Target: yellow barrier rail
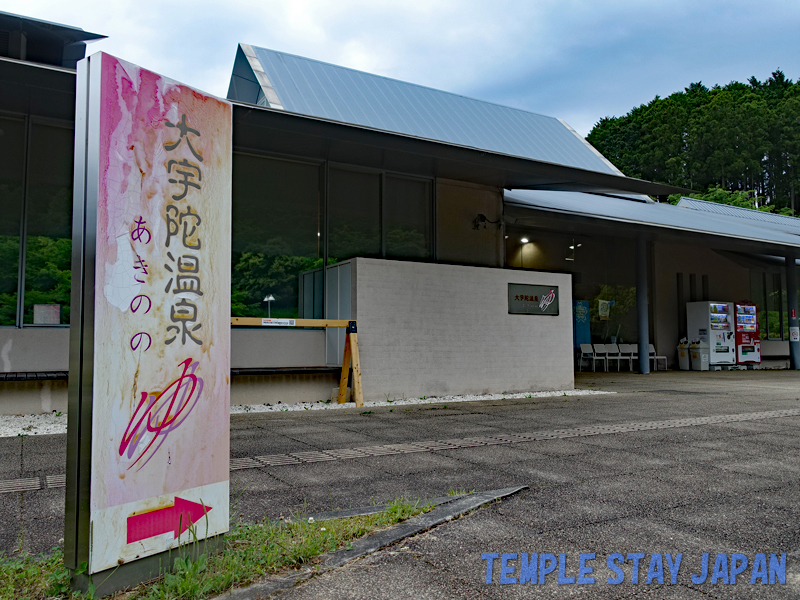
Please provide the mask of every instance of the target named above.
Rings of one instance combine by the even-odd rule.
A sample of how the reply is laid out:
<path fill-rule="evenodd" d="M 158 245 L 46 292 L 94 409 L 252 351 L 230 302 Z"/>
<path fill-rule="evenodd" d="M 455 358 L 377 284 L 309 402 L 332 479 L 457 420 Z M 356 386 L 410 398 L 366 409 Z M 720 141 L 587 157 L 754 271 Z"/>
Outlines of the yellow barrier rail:
<path fill-rule="evenodd" d="M 231 325 L 236 326 L 265 327 L 343 327 L 347 328 L 338 396 L 337 400 L 339 404 L 345 403 L 347 398 L 347 385 L 351 368 L 353 373 L 352 397 L 357 407 L 363 407 L 363 391 L 361 377 L 361 370 L 357 337 L 357 322 L 348 320 L 263 318 L 249 317 L 231 317 Z"/>

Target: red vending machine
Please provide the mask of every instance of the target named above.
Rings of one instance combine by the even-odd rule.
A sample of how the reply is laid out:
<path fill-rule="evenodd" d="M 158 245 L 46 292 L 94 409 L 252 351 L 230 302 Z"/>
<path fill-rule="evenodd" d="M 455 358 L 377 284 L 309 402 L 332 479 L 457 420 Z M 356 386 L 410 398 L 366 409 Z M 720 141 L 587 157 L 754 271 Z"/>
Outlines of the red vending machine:
<path fill-rule="evenodd" d="M 736 324 L 736 355 L 738 364 L 759 364 L 761 360 L 760 335 L 757 317 L 757 308 L 756 304 L 740 303 L 735 304 Z"/>

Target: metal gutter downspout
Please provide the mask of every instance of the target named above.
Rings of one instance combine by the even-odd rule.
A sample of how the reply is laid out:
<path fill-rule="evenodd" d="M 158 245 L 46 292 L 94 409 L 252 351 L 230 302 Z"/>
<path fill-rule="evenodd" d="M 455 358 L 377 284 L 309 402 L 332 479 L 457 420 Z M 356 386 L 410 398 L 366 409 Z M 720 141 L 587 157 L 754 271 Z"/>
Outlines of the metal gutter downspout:
<path fill-rule="evenodd" d="M 785 275 L 786 275 L 787 307 L 789 311 L 789 318 L 788 323 L 789 327 L 790 353 L 790 368 L 794 370 L 800 370 L 800 330 L 798 327 L 798 320 L 797 273 L 797 269 L 795 257 L 793 253 L 789 253 L 786 258 Z"/>
<path fill-rule="evenodd" d="M 648 278 L 647 241 L 644 235 L 640 235 L 636 241 L 636 290 L 637 310 L 639 374 L 650 374 L 649 349 L 649 325 L 647 284 Z"/>

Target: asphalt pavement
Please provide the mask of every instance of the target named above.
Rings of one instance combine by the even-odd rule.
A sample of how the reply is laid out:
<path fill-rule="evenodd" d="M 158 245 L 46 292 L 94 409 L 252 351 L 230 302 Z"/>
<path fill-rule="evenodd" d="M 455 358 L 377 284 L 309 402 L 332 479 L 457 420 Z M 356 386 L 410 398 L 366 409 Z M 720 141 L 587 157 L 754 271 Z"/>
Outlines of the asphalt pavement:
<path fill-rule="evenodd" d="M 463 403 L 329 411 L 236 415 L 231 422 L 231 497 L 234 516 L 248 521 L 380 504 L 398 497 L 431 498 L 458 492 L 529 486 L 519 493 L 314 578 L 281 594 L 288 598 L 503 598 L 507 597 L 648 598 L 800 598 L 800 436 L 800 374 L 788 371 L 738 371 L 698 373 L 660 372 L 645 376 L 627 373 L 580 374 L 575 387 L 617 393 Z M 0 552 L 42 552 L 57 545 L 63 528 L 64 436 L 0 438 Z M 673 585 L 668 564 L 683 556 Z M 539 567 L 534 584 L 518 582 L 533 573 L 527 561 Z M 18 488 L 40 482 L 35 490 L 7 491 L 15 480 Z M 704 553 L 708 555 L 707 577 L 700 583 Z M 638 582 L 633 581 L 633 563 L 638 560 Z M 579 573 L 582 554 L 585 570 Z"/>

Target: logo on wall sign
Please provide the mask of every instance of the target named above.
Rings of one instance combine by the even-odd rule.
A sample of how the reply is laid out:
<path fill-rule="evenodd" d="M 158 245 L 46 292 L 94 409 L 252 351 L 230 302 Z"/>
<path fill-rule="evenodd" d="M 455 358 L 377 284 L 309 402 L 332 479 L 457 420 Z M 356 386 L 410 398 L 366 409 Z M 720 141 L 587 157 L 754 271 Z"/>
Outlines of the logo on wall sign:
<path fill-rule="evenodd" d="M 162 391 L 155 393 L 141 392 L 141 399 L 130 420 L 121 441 L 118 453 L 121 458 L 125 454 L 128 459 L 133 461 L 127 469 L 132 468 L 146 458 L 138 467 L 137 471 L 145 466 L 161 447 L 169 434 L 183 423 L 192 411 L 200 398 L 203 388 L 203 379 L 195 374 L 200 363 L 189 358 L 177 365 L 183 368 L 181 375 Z"/>
<path fill-rule="evenodd" d="M 555 291 L 552 289 L 550 289 L 549 294 L 542 296 L 542 297 L 539 303 L 539 306 L 542 311 L 546 310 L 549 305 L 555 300 Z"/>

